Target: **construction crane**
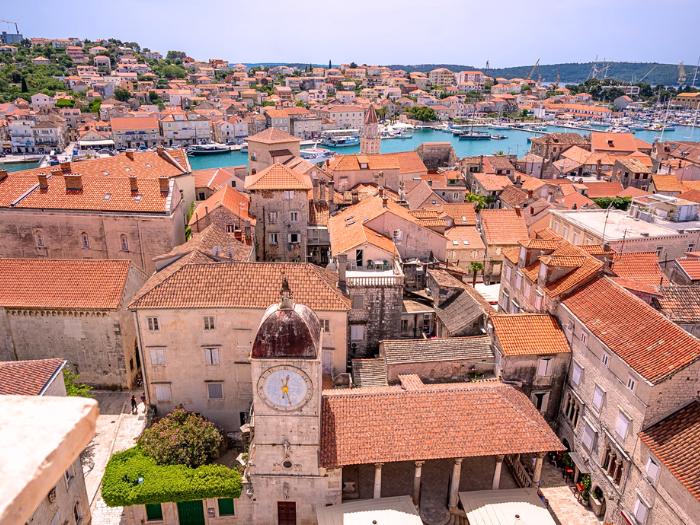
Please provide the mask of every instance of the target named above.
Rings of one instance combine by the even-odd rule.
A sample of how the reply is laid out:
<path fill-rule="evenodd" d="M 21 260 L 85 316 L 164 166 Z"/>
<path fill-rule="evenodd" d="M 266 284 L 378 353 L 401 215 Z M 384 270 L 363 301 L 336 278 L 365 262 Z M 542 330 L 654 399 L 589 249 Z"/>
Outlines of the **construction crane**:
<path fill-rule="evenodd" d="M 532 67 L 529 73 L 526 78 L 526 80 L 531 80 L 535 72 L 539 66 L 540 60 L 540 58 L 538 58 L 535 63 Z"/>
<path fill-rule="evenodd" d="M 658 64 L 654 64 L 649 71 L 642 76 L 638 81 L 638 83 L 640 83 L 656 69 Z"/>
<path fill-rule="evenodd" d="M 0 22 L 8 24 L 13 25 L 15 26 L 16 34 L 20 34 L 18 27 L 18 23 L 16 21 L 12 21 L 8 20 L 0 19 Z"/>

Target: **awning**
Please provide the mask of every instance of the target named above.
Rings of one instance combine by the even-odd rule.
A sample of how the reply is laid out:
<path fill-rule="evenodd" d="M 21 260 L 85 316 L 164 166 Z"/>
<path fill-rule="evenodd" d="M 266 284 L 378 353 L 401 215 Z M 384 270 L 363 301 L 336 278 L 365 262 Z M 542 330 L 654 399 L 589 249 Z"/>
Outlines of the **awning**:
<path fill-rule="evenodd" d="M 459 497 L 470 525 L 513 525 L 518 515 L 520 525 L 556 525 L 556 523 L 538 495 L 537 489 L 531 488 L 505 489 L 459 492 Z"/>
<path fill-rule="evenodd" d="M 114 146 L 114 141 L 110 139 L 106 139 L 104 140 L 82 140 L 78 141 L 78 145 L 81 147 L 110 146 Z"/>
<path fill-rule="evenodd" d="M 578 469 L 580 473 L 585 474 L 590 474 L 590 469 L 587 465 L 585 461 L 578 453 L 574 452 L 570 452 L 569 455 L 571 459 Z"/>
<path fill-rule="evenodd" d="M 316 512 L 318 525 L 370 525 L 374 524 L 391 525 L 422 525 L 422 521 L 409 495 L 394 497 L 351 501 L 338 505 L 317 508 Z"/>

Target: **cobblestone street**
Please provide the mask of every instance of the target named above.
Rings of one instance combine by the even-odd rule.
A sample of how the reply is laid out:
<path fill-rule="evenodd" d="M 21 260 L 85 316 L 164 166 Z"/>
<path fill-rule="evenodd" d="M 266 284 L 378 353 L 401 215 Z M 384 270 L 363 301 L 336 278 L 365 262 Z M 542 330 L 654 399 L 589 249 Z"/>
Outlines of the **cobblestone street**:
<path fill-rule="evenodd" d="M 578 502 L 571 488 L 563 478 L 560 470 L 545 461 L 543 465 L 542 476 L 540 490 L 549 503 L 550 511 L 561 525 L 601 525 L 602 521 L 597 518 L 589 508 L 584 506 Z"/>
<path fill-rule="evenodd" d="M 90 501 L 93 525 L 122 525 L 122 508 L 111 508 L 106 506 L 100 495 L 100 487 L 105 468 L 110 456 L 115 452 L 126 449 L 134 445 L 136 439 L 141 433 L 145 425 L 144 406 L 139 402 L 138 414 L 132 414 L 129 403 L 132 392 L 110 392 L 98 391 L 93 393 L 100 406 L 100 414 L 98 418 L 95 438 L 83 454 L 83 467 L 89 501 Z M 137 391 L 134 394 L 138 400 L 141 392 Z"/>

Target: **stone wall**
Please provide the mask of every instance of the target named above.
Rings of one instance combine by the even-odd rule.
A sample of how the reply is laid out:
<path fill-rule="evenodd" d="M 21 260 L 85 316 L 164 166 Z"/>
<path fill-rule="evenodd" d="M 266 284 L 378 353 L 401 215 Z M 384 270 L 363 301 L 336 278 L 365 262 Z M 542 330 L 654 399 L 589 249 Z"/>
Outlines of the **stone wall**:
<path fill-rule="evenodd" d="M 458 161 L 453 148 L 450 143 L 423 143 L 415 150 L 429 171 L 437 171 L 438 168 L 443 167 L 455 166 Z"/>
<path fill-rule="evenodd" d="M 348 319 L 350 324 L 360 324 L 365 326 L 364 340 L 354 340 L 350 337 L 349 350 L 349 358 L 364 357 L 370 357 L 377 354 L 380 341 L 387 339 L 397 339 L 401 337 L 401 315 L 403 307 L 403 289 L 401 285 L 391 286 L 352 286 L 347 289 L 355 307 L 349 312 Z M 352 335 L 352 328 L 347 331 Z"/>
<path fill-rule="evenodd" d="M 279 261 L 306 262 L 309 212 L 309 200 L 307 191 L 294 191 L 292 199 L 285 199 L 283 191 L 260 190 L 251 192 L 250 212 L 256 218 L 255 241 L 255 250 L 259 261 Z M 295 244 L 288 243 L 290 233 L 296 233 L 299 237 L 299 242 Z M 272 233 L 277 233 L 277 243 L 273 244 L 270 237 Z M 297 212 L 297 222 L 291 222 L 291 212 Z M 270 213 L 277 213 L 273 223 L 270 219 Z"/>

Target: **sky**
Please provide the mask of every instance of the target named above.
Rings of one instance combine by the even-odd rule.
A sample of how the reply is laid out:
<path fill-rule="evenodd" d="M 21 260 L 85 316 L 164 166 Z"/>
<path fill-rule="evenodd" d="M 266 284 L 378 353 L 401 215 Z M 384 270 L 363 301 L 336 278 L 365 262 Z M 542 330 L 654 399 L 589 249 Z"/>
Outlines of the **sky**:
<path fill-rule="evenodd" d="M 700 0 L 392 0 L 246 0 L 119 0 L 105 3 L 92 0 L 3 0 L 0 17 L 19 22 L 20 32 L 29 37 L 77 37 L 93 39 L 113 37 L 158 51 L 183 50 L 196 59 L 220 58 L 235 62 L 294 62 L 324 64 L 332 63 L 403 64 L 444 63 L 483 67 L 488 59 L 492 68 L 533 64 L 539 58 L 542 64 L 599 60 L 696 64 L 700 53 Z"/>

